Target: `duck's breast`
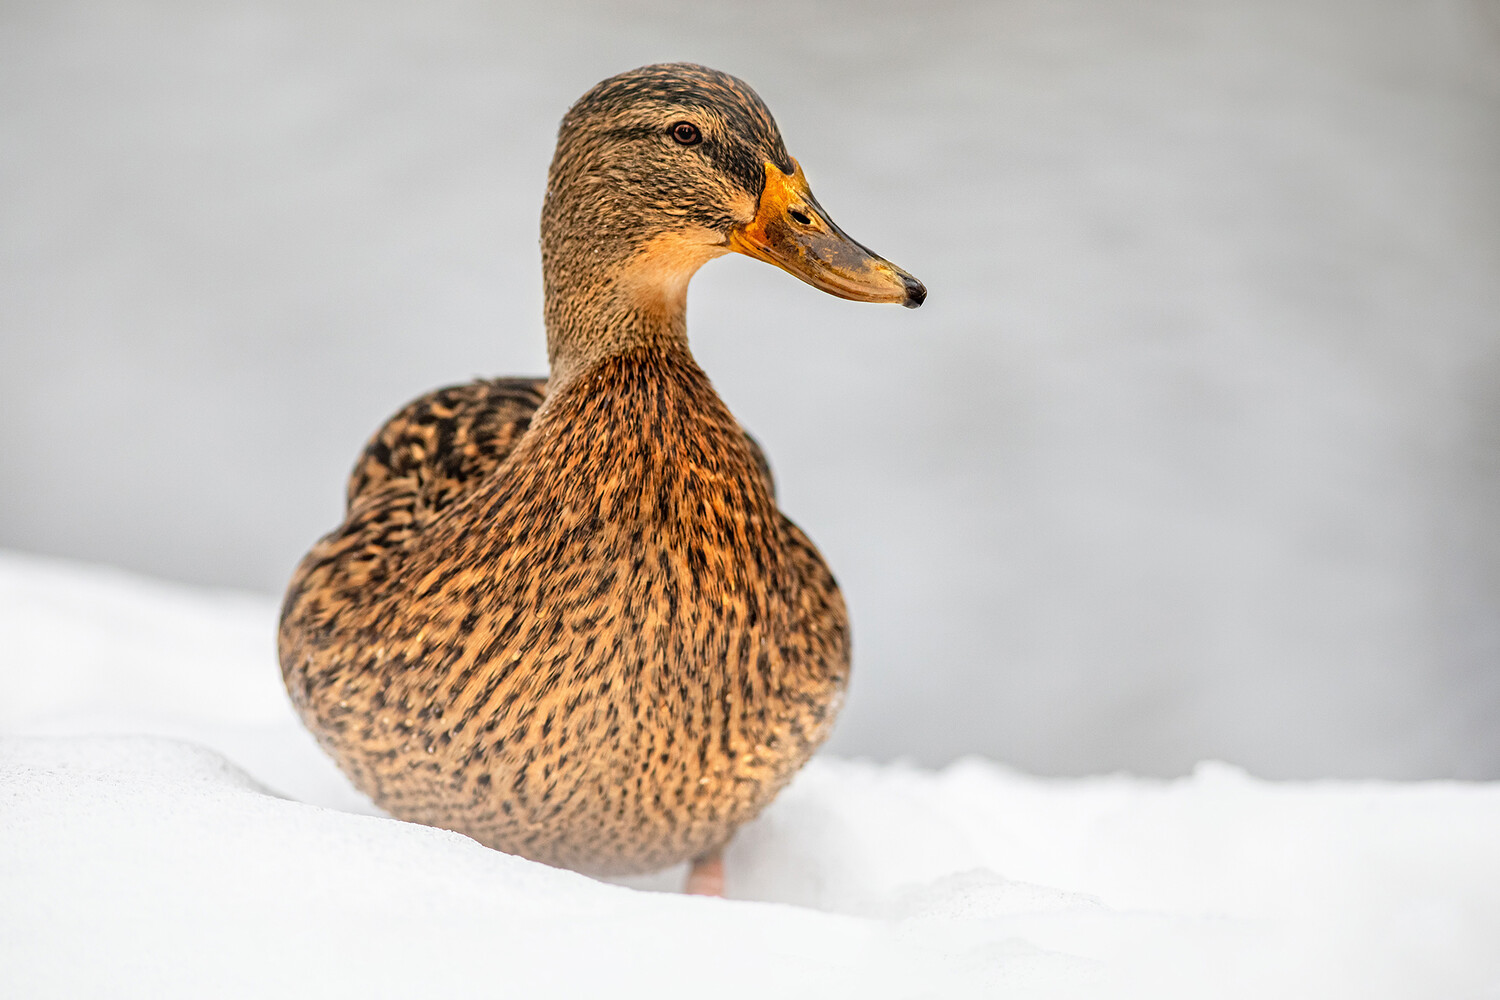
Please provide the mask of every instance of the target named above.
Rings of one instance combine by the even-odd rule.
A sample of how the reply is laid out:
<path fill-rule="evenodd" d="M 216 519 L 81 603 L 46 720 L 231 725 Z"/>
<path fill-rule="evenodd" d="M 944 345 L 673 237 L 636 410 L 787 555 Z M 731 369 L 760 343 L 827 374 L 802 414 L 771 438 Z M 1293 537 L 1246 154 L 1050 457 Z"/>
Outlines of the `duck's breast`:
<path fill-rule="evenodd" d="M 567 867 L 603 872 L 652 869 L 713 849 L 767 802 L 825 737 L 848 672 L 847 621 L 837 587 L 814 547 L 777 509 L 755 450 L 692 360 L 644 353 L 615 358 L 580 376 L 549 401 L 496 476 L 430 528 L 368 615 L 369 627 L 342 650 L 363 704 L 358 735 L 334 749 L 363 787 L 394 815 L 459 830 L 495 847 Z"/>

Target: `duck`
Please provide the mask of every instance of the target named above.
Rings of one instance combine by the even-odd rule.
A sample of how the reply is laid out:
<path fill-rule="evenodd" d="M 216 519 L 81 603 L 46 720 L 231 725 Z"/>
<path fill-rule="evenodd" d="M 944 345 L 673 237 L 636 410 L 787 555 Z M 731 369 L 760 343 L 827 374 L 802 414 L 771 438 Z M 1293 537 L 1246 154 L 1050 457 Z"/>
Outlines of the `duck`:
<path fill-rule="evenodd" d="M 686 892 L 724 895 L 723 851 L 736 831 L 768 805 L 828 736 L 850 678 L 849 622 L 838 584 L 814 544 L 778 507 L 770 465 L 693 359 L 686 332 L 687 284 L 702 265 L 729 252 L 758 258 L 842 299 L 918 307 L 927 296 L 923 283 L 843 233 L 818 202 L 762 99 L 739 78 L 689 62 L 645 66 L 603 80 L 574 103 L 561 121 L 540 221 L 548 378 L 487 378 L 436 390 L 407 404 L 373 435 L 351 471 L 343 522 L 315 544 L 294 571 L 281 610 L 277 647 L 284 683 L 300 719 L 356 787 L 393 818 L 453 830 L 499 851 L 598 877 L 635 875 L 689 862 Z"/>

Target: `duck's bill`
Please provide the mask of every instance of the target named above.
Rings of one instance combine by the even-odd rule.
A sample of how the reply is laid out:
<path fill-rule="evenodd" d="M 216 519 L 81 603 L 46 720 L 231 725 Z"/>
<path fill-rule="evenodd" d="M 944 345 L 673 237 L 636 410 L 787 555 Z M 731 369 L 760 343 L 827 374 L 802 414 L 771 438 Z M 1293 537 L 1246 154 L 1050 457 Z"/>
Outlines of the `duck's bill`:
<path fill-rule="evenodd" d="M 799 165 L 793 160 L 794 173 L 788 174 L 769 161 L 765 165 L 766 181 L 755 218 L 731 231 L 728 244 L 732 250 L 776 265 L 815 287 L 845 299 L 882 303 L 899 303 L 911 309 L 921 305 L 927 294 L 922 282 L 853 240 L 832 222 L 811 193 Z"/>

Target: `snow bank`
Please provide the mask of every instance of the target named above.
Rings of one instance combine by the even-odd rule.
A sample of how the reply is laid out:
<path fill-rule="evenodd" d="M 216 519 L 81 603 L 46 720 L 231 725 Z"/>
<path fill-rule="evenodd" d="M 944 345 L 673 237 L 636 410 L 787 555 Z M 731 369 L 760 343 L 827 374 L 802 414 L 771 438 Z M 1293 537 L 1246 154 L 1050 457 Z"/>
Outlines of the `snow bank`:
<path fill-rule="evenodd" d="M 729 902 L 662 893 L 680 883 L 680 871 L 613 886 L 490 851 L 459 835 L 385 819 L 347 785 L 295 723 L 280 691 L 270 644 L 275 605 L 268 599 L 191 591 L 93 569 L 0 555 L 0 723 L 9 735 L 0 741 L 0 993 L 25 997 L 440 996 L 597 996 L 1436 997 L 1495 996 L 1500 978 L 1500 785 L 1261 782 L 1217 763 L 1176 782 L 1116 777 L 1060 781 L 1031 778 L 977 759 L 940 771 L 818 759 L 728 852 Z"/>

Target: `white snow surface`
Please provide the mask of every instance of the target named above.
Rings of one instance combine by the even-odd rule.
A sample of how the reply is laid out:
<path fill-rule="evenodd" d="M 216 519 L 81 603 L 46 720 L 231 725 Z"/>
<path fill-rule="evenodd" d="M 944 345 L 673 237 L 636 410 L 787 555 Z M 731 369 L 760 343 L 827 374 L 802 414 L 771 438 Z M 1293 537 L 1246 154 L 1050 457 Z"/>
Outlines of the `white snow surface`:
<path fill-rule="evenodd" d="M 503 855 L 457 834 L 387 819 L 346 783 L 293 718 L 274 664 L 272 599 L 163 584 L 113 571 L 0 553 L 0 843 L 0 994 L 12 997 L 699 997 L 1500 997 L 1500 783 L 1262 782 L 1227 764 L 1207 763 L 1182 780 L 1034 778 L 977 758 L 938 771 L 820 757 L 734 843 L 727 857 L 729 901 L 678 896 L 680 869 L 618 886 Z"/>

